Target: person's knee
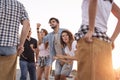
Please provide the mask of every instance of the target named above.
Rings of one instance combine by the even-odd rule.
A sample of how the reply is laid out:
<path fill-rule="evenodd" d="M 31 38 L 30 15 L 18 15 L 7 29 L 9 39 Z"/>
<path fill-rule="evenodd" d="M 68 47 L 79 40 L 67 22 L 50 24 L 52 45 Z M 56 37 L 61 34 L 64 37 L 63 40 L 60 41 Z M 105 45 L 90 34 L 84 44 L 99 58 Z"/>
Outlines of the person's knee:
<path fill-rule="evenodd" d="M 45 80 L 49 80 L 49 76 L 45 76 Z"/>
<path fill-rule="evenodd" d="M 37 80 L 42 80 L 42 76 L 40 75 L 41 76 L 37 76 Z"/>
<path fill-rule="evenodd" d="M 55 75 L 55 80 L 60 80 L 60 75 Z"/>
<path fill-rule="evenodd" d="M 48 80 L 49 78 L 50 73 L 48 72 L 49 73 L 45 73 L 45 80 Z"/>

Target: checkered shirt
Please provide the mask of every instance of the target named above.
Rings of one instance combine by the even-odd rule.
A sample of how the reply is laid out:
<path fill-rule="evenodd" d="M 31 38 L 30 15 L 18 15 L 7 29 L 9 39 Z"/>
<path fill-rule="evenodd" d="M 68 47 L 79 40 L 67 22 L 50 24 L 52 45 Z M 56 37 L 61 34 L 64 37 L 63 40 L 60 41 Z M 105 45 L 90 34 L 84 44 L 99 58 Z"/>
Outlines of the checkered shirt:
<path fill-rule="evenodd" d="M 101 40 L 103 40 L 109 43 L 110 42 L 112 41 L 110 39 L 105 32 L 103 32 L 99 31 L 95 26 L 95 31 L 93 35 L 92 36 L 92 37 L 96 37 L 100 39 Z M 78 40 L 84 36 L 88 31 L 89 28 L 88 25 L 82 25 L 78 32 L 79 33 L 75 33 L 75 39 Z"/>
<path fill-rule="evenodd" d="M 0 0 L 0 46 L 16 46 L 19 42 L 19 29 L 20 23 L 24 20 L 28 20 L 28 15 L 23 5 L 24 4 L 22 4 L 16 0 Z"/>

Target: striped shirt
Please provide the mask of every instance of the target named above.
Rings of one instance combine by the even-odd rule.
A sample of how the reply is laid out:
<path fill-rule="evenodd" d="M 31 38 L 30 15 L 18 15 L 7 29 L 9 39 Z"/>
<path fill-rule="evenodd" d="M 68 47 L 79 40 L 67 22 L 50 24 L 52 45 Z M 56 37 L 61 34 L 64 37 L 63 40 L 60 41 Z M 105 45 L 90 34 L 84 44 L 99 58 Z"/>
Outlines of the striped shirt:
<path fill-rule="evenodd" d="M 16 46 L 19 42 L 19 30 L 20 22 L 21 24 L 23 20 L 28 20 L 28 15 L 23 5 L 24 4 L 22 4 L 16 0 L 0 0 L 0 46 Z"/>

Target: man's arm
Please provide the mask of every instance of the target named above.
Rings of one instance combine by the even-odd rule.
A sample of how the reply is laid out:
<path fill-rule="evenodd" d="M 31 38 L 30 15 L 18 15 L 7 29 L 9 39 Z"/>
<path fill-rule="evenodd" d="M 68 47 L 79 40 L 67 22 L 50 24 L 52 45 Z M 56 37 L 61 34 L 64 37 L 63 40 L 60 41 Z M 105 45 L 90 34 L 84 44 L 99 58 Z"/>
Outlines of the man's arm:
<path fill-rule="evenodd" d="M 25 20 L 22 22 L 23 26 L 21 33 L 20 39 L 20 43 L 18 47 L 18 52 L 17 50 L 18 54 L 19 55 L 23 52 L 24 48 L 23 45 L 24 47 L 24 43 L 26 39 L 28 33 L 30 29 L 30 25 L 29 20 Z"/>
<path fill-rule="evenodd" d="M 91 39 L 94 32 L 95 21 L 97 8 L 97 0 L 89 0 L 89 14 L 88 12 L 89 16 L 89 29 L 87 33 L 84 38 L 86 38 L 84 39 L 88 42 L 92 42 L 92 39 Z"/>
<path fill-rule="evenodd" d="M 38 62 L 39 54 L 39 47 L 38 49 L 39 43 L 37 43 L 36 54 L 36 64 Z"/>
<path fill-rule="evenodd" d="M 74 56 L 64 55 L 58 55 L 53 58 L 62 60 L 63 58 L 63 60 L 66 59 L 72 60 L 76 60 L 78 59 Z"/>

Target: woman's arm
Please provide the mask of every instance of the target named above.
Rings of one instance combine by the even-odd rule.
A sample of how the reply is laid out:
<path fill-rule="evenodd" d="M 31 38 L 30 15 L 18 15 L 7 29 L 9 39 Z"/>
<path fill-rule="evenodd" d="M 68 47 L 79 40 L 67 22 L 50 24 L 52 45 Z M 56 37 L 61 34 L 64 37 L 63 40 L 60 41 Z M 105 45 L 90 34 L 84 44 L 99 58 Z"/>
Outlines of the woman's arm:
<path fill-rule="evenodd" d="M 37 34 L 38 40 L 40 43 L 41 38 L 40 31 L 39 31 L 41 24 L 39 23 L 35 24 L 37 25 Z"/>
<path fill-rule="evenodd" d="M 114 41 L 120 32 L 120 8 L 114 3 L 113 2 L 112 11 L 113 14 L 118 20 L 116 27 L 111 37 L 112 42 L 114 42 Z"/>

